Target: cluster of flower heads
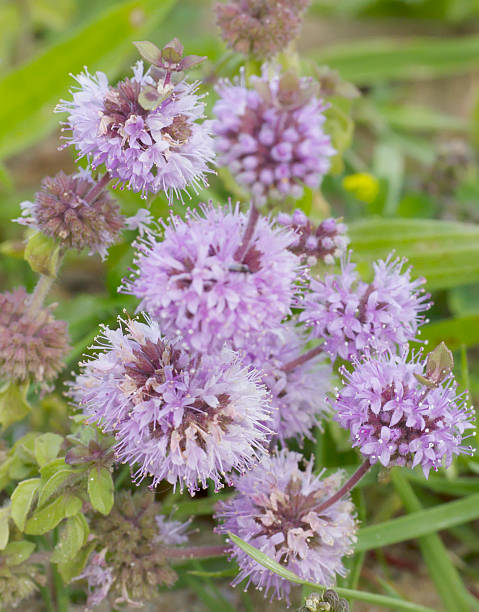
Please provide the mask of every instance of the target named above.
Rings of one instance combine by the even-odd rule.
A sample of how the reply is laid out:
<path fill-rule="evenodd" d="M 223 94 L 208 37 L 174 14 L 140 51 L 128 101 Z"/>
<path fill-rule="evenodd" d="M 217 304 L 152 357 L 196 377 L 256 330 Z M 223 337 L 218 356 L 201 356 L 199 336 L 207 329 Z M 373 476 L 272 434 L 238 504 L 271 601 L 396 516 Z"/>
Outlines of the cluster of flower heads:
<path fill-rule="evenodd" d="M 220 348 L 226 341 L 238 348 L 239 341 L 248 343 L 264 330 L 278 325 L 289 314 L 300 266 L 300 259 L 287 249 L 295 240 L 292 232 L 280 227 L 275 227 L 267 217 L 259 218 L 249 241 L 244 243 L 250 216 L 240 212 L 239 207 L 214 207 L 210 204 L 188 214 L 185 220 L 174 216 L 165 224 L 162 239 L 150 233 L 138 244 L 137 273 L 125 282 L 124 290 L 140 299 L 139 310 L 143 310 L 159 321 L 163 332 L 171 335 L 178 334 L 186 345 L 201 351 Z"/>
<path fill-rule="evenodd" d="M 233 0 L 227 3 L 217 3 L 216 8 L 217 24 L 226 43 L 236 51 L 246 54 L 252 54 L 262 59 L 266 59 L 275 55 L 286 48 L 290 42 L 297 37 L 301 24 L 302 15 L 310 3 L 310 0 Z"/>
<path fill-rule="evenodd" d="M 233 533 L 305 580 L 326 585 L 334 584 L 335 574 L 345 575 L 346 571 L 342 563 L 342 557 L 353 552 L 357 526 L 353 510 L 353 505 L 347 497 L 319 513 L 314 510 L 339 489 L 341 482 L 341 472 L 325 478 L 314 475 L 312 462 L 308 463 L 304 472 L 299 468 L 302 455 L 283 450 L 266 458 L 246 475 L 235 480 L 236 494 L 232 500 L 218 503 L 216 517 L 222 524 L 217 528 L 220 533 Z M 240 571 L 233 584 L 238 584 L 244 580 L 260 588 L 273 597 L 289 599 L 291 583 L 274 573 L 262 567 L 236 545 L 232 545 L 231 555 L 239 565 Z"/>
<path fill-rule="evenodd" d="M 21 204 L 22 217 L 16 220 L 21 224 L 29 226 L 58 241 L 64 249 L 89 249 L 90 253 L 98 252 L 104 258 L 109 246 L 115 242 L 125 223 L 118 206 L 106 190 L 95 193 L 96 182 L 86 173 L 74 176 L 60 172 L 54 177 L 47 177 L 42 182 L 42 189 L 36 194 L 34 202 L 26 201 Z"/>
<path fill-rule="evenodd" d="M 132 495 L 128 492 L 122 492 L 110 515 L 106 517 L 98 516 L 92 521 L 91 528 L 94 534 L 95 548 L 84 570 L 76 579 L 86 579 L 88 587 L 87 609 L 97 606 L 107 597 L 111 598 L 114 605 L 122 603 L 137 607 L 148 601 L 158 599 L 158 585 L 172 586 L 176 579 L 176 574 L 169 564 L 169 549 L 180 546 L 188 542 L 187 532 L 190 522 L 182 523 L 160 514 L 160 504 L 156 503 L 152 494 L 142 492 Z"/>
<path fill-rule="evenodd" d="M 279 224 L 291 229 L 295 232 L 296 237 L 290 248 L 291 251 L 300 256 L 310 265 L 314 265 L 318 260 L 328 264 L 334 263 L 335 259 L 344 255 L 349 241 L 346 232 L 347 228 L 343 223 L 339 223 L 333 218 L 328 218 L 323 221 L 316 227 L 309 219 L 302 210 L 296 209 L 293 214 L 283 213 L 278 214 L 277 221 Z"/>
<path fill-rule="evenodd" d="M 430 307 L 429 296 L 422 288 L 425 278 L 411 279 L 411 268 L 404 269 L 405 260 L 390 256 L 385 260 L 379 260 L 373 264 L 374 278 L 369 284 L 361 280 L 354 264 L 348 259 L 343 260 L 341 274 L 326 274 L 323 279 L 311 279 L 308 291 L 302 296 L 298 304 L 302 311 L 299 318 L 310 330 L 312 337 L 323 340 L 323 350 L 332 356 L 347 359 L 359 356 L 367 350 L 381 352 L 394 349 L 414 339 L 418 332 L 418 328 L 425 320 L 422 313 Z"/>
<path fill-rule="evenodd" d="M 196 190 L 206 183 L 206 173 L 210 172 L 208 165 L 214 158 L 209 122 L 200 122 L 204 113 L 204 105 L 197 93 L 197 84 L 173 78 L 201 60 L 192 55 L 182 58 L 183 48 L 176 38 L 161 50 L 150 43 L 138 43 L 139 50 L 153 66 L 145 72 L 141 61 L 133 68 L 133 77 L 124 79 L 115 86 L 109 85 L 106 75 L 101 72 L 91 75 L 87 70 L 76 77 L 78 88 L 72 91 L 72 100 L 61 102 L 57 107 L 57 112 L 68 112 L 65 128 L 72 133 L 65 140 L 77 149 L 80 157 L 86 157 L 93 169 L 104 165 L 109 176 L 136 192 L 141 192 L 145 198 L 149 193 L 167 192 L 170 198 L 190 186 Z"/>
<path fill-rule="evenodd" d="M 24 288 L 19 288 L 11 292 L 0 293 L 0 363 L 1 379 L 22 382 L 29 380 L 43 384 L 52 380 L 59 372 L 63 368 L 64 360 L 70 349 L 67 328 L 67 324 L 63 321 L 55 320 L 52 314 L 52 307 L 32 307 L 32 295 L 27 294 Z"/>
<path fill-rule="evenodd" d="M 334 153 L 330 137 L 325 134 L 323 127 L 325 116 L 323 112 L 326 107 L 317 96 L 317 85 L 310 78 L 299 78 L 294 72 L 268 74 L 268 68 L 264 67 L 262 77 L 251 77 L 251 88 L 247 88 L 242 82 L 221 81 L 217 88 L 220 99 L 215 103 L 213 129 L 215 136 L 215 147 L 218 154 L 218 164 L 228 167 L 238 182 L 250 192 L 255 202 L 260 206 L 271 200 L 280 200 L 288 196 L 299 198 L 303 191 L 303 185 L 313 188 L 318 188 L 324 175 L 329 169 L 331 157 Z"/>
<path fill-rule="evenodd" d="M 223 486 L 222 480 L 232 470 L 245 471 L 265 453 L 269 437 L 271 417 L 267 389 L 260 383 L 257 371 L 245 367 L 231 350 L 227 349 L 207 355 L 189 352 L 181 347 L 179 342 L 166 340 L 156 322 L 129 320 L 114 331 L 105 326 L 96 346 L 103 351 L 85 363 L 71 390 L 71 395 L 79 404 L 90 422 L 96 423 L 106 432 L 112 433 L 117 439 L 116 453 L 119 460 L 137 466 L 136 478 L 141 479 L 148 475 L 152 476 L 154 485 L 165 479 L 182 490 L 185 486 L 192 495 L 201 485 L 204 489 L 211 478 L 217 488 Z"/>
<path fill-rule="evenodd" d="M 443 465 L 447 467 L 451 464 L 453 456 L 462 453 L 472 454 L 472 448 L 463 444 L 465 430 L 473 428 L 474 411 L 467 404 L 467 397 L 456 393 L 457 385 L 449 372 L 432 380 L 428 373 L 427 362 L 418 355 L 411 360 L 407 360 L 407 349 L 400 354 L 388 352 L 380 355 L 367 355 L 361 359 L 353 358 L 353 372 L 344 367 L 341 370 L 345 386 L 338 392 L 334 403 L 335 418 L 342 426 L 350 431 L 352 444 L 372 463 L 380 462 L 384 466 L 395 465 L 413 467 L 420 465 L 427 477 L 431 468 L 436 470 Z"/>

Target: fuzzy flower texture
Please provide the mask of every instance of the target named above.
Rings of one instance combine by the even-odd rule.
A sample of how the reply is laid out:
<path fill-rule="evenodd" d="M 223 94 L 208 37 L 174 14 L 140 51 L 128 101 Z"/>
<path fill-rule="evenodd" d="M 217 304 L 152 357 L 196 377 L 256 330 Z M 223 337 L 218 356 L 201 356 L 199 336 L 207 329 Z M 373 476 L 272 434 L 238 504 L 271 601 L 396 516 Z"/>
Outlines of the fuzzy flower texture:
<path fill-rule="evenodd" d="M 331 586 L 337 574 L 344 576 L 346 572 L 341 560 L 344 555 L 352 553 L 357 525 L 353 513 L 353 504 L 347 499 L 343 499 L 319 514 L 315 512 L 316 508 L 339 489 L 341 482 L 340 472 L 323 479 L 313 475 L 311 462 L 307 464 L 305 472 L 298 468 L 303 456 L 284 449 L 276 455 L 266 458 L 249 473 L 235 480 L 237 494 L 231 501 L 219 503 L 216 518 L 223 522 L 217 530 L 221 533 L 230 532 L 238 536 L 305 580 Z M 241 568 L 232 585 L 246 580 L 273 597 L 289 599 L 291 583 L 261 566 L 242 550 L 233 545 L 231 554 Z"/>
<path fill-rule="evenodd" d="M 217 489 L 222 486 L 222 478 L 233 469 L 243 471 L 251 466 L 264 454 L 270 432 L 267 425 L 270 421 L 269 398 L 265 387 L 259 383 L 259 374 L 253 370 L 248 371 L 231 351 L 226 350 L 210 355 L 196 356 L 182 350 L 162 336 L 157 323 L 129 320 L 115 330 L 105 327 L 96 347 L 104 350 L 83 365 L 83 370 L 72 385 L 71 394 L 91 422 L 98 423 L 104 431 L 113 433 L 117 438 L 116 453 L 120 461 L 138 465 L 137 480 L 151 474 L 154 486 L 164 479 L 183 490 L 185 486 L 192 494 L 201 487 L 206 488 L 208 479 L 212 479 Z"/>
<path fill-rule="evenodd" d="M 182 58 L 182 46 L 175 39 L 161 51 L 149 43 L 137 43 L 147 45 L 144 55 L 149 61 L 157 63 L 145 73 L 141 60 L 133 69 L 133 76 L 111 86 L 102 71 L 92 75 L 87 71 L 75 77 L 79 86 L 72 91 L 72 100 L 60 102 L 56 111 L 69 113 L 65 128 L 72 133 L 65 140 L 76 148 L 80 157 L 87 157 L 93 170 L 104 164 L 109 175 L 135 192 L 141 192 L 143 197 L 165 190 L 171 200 L 173 194 L 180 196 L 180 192 L 190 186 L 197 190 L 206 183 L 205 175 L 214 156 L 208 123 L 198 121 L 203 118 L 204 104 L 196 92 L 197 84 L 190 84 L 183 80 L 176 82 L 172 75 L 200 61 Z"/>
<path fill-rule="evenodd" d="M 322 280 L 312 279 L 310 283 L 310 291 L 298 302 L 298 307 L 302 309 L 299 319 L 309 327 L 312 337 L 323 340 L 323 349 L 334 358 L 350 359 L 361 354 L 368 349 L 380 352 L 394 349 L 396 345 L 402 345 L 415 338 L 419 327 L 425 320 L 421 313 L 431 307 L 428 296 L 421 287 L 426 279 L 411 279 L 411 268 L 404 269 L 405 261 L 390 256 L 386 259 L 373 263 L 374 277 L 370 284 L 361 281 L 355 265 L 348 260 L 343 261 L 341 274 L 328 274 Z"/>
<path fill-rule="evenodd" d="M 380 356 L 366 356 L 362 361 L 354 360 L 354 369 L 351 373 L 343 367 L 344 387 L 337 393 L 335 403 L 336 419 L 343 427 L 350 430 L 352 442 L 371 463 L 379 462 L 384 466 L 398 465 L 413 468 L 419 464 L 427 477 L 431 468 L 435 470 L 442 466 L 449 467 L 455 454 L 472 454 L 472 448 L 463 444 L 465 430 L 473 428 L 474 411 L 466 405 L 467 398 L 456 394 L 456 384 L 450 375 L 429 386 L 425 385 L 427 371 L 425 362 L 418 358 L 408 361 L 404 351 L 401 355 L 386 353 Z"/>
<path fill-rule="evenodd" d="M 106 190 L 102 191 L 96 197 L 88 198 L 95 186 L 93 179 L 85 173 L 81 176 L 71 176 L 61 172 L 54 177 L 47 177 L 42 182 L 42 189 L 37 193 L 33 202 L 26 201 L 21 204 L 22 216 L 17 222 L 34 228 L 46 235 L 57 240 L 62 247 L 80 250 L 87 248 L 92 253 L 97 252 L 104 258 L 110 245 L 114 243 L 125 223 L 118 206 Z"/>
<path fill-rule="evenodd" d="M 330 158 L 334 153 L 330 138 L 323 130 L 325 105 L 317 98 L 318 88 L 309 78 L 300 78 L 292 72 L 268 75 L 268 70 L 265 66 L 262 77 L 251 77 L 252 89 L 247 89 L 243 83 L 222 81 L 217 88 L 220 98 L 213 109 L 216 119 L 213 123 L 213 129 L 216 136 L 215 144 L 218 155 L 218 164 L 226 166 L 242 186 L 249 191 L 258 206 L 262 206 L 269 200 L 280 200 L 288 196 L 299 199 L 303 191 L 303 184 L 316 190 L 330 165 Z"/>
<path fill-rule="evenodd" d="M 238 207 L 217 208 L 210 205 L 202 207 L 201 212 L 190 212 L 185 220 L 174 216 L 164 228 L 164 235 L 161 241 L 150 233 L 138 246 L 137 262 L 138 272 L 125 282 L 124 291 L 132 294 L 141 300 L 139 307 L 161 323 L 162 330 L 169 335 L 178 334 L 184 343 L 200 351 L 221 348 L 226 341 L 238 348 L 262 331 L 278 326 L 283 318 L 289 314 L 300 264 L 299 258 L 287 249 L 294 240 L 294 233 L 284 228 L 275 228 L 267 218 L 260 216 L 248 245 L 242 242 L 248 223 L 248 216 L 240 212 Z"/>

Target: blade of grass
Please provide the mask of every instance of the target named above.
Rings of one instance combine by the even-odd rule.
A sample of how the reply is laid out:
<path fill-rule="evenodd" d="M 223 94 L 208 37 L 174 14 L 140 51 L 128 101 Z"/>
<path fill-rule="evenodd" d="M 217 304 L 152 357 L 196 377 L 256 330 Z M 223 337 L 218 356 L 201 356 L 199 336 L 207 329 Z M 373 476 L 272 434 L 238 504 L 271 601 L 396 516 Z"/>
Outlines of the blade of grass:
<path fill-rule="evenodd" d="M 436 586 L 437 591 L 444 603 L 446 609 L 456 612 L 469 612 L 473 609 L 479 610 L 479 603 L 468 592 L 450 559 L 446 548 L 438 535 L 435 533 L 421 536 L 419 542 L 422 554 L 430 575 Z M 420 512 L 423 508 L 410 484 L 402 474 L 400 470 L 392 469 L 391 474 L 391 479 L 408 512 Z"/>

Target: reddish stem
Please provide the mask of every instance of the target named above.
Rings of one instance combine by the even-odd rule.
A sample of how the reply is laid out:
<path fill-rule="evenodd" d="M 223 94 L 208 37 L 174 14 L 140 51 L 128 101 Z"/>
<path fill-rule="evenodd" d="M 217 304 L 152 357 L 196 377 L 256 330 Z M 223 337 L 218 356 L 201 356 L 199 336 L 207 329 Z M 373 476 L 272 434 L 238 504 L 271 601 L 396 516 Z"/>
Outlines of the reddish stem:
<path fill-rule="evenodd" d="M 251 205 L 249 217 L 248 221 L 242 240 L 234 255 L 235 260 L 241 263 L 248 249 L 249 244 L 253 236 L 256 225 L 258 221 L 260 215 L 258 210 L 253 203 Z"/>
<path fill-rule="evenodd" d="M 371 467 L 369 460 L 366 460 L 349 479 L 335 494 L 314 509 L 314 512 L 318 514 L 326 510 L 338 501 L 353 488 L 358 483 Z"/>
<path fill-rule="evenodd" d="M 92 204 L 96 199 L 103 191 L 111 180 L 111 177 L 107 171 L 102 177 L 90 190 L 86 195 L 84 199 L 88 204 Z"/>
<path fill-rule="evenodd" d="M 306 352 L 295 359 L 283 365 L 281 369 L 285 372 L 290 372 L 298 366 L 304 363 L 320 354 L 323 350 L 321 345 L 313 348 Z"/>
<path fill-rule="evenodd" d="M 220 545 L 218 546 L 204 546 L 177 548 L 167 548 L 165 552 L 165 556 L 170 559 L 184 560 L 191 559 L 219 556 L 224 556 L 229 553 L 229 548 L 225 546 Z"/>

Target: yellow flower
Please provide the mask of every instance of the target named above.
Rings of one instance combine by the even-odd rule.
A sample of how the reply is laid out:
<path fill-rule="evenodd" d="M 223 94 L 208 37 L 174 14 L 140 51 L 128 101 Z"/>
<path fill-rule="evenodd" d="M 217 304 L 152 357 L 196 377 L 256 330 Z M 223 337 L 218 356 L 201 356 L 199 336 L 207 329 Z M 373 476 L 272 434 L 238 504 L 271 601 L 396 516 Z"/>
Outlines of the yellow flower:
<path fill-rule="evenodd" d="M 376 198 L 379 192 L 379 181 L 372 175 L 368 173 L 356 173 L 347 176 L 343 179 L 342 184 L 343 188 L 354 195 L 357 199 L 370 205 Z"/>

